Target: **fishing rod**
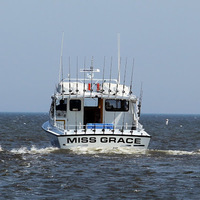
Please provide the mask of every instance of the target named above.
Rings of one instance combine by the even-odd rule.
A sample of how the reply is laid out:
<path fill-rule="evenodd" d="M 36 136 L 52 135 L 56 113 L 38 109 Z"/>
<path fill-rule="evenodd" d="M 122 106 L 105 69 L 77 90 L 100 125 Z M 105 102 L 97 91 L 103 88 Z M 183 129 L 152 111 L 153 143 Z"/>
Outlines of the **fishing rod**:
<path fill-rule="evenodd" d="M 78 95 L 79 90 L 78 87 L 78 58 L 77 56 L 77 60 L 76 73 L 76 98 Z"/>
<path fill-rule="evenodd" d="M 133 62 L 131 74 L 130 87 L 129 95 L 133 94 L 132 93 L 132 88 L 133 78 L 134 64 L 134 59 L 133 57 Z"/>
<path fill-rule="evenodd" d="M 70 67 L 71 63 L 70 58 L 69 56 L 69 72 L 68 76 L 69 82 L 69 100 L 71 97 L 71 91 L 72 93 L 71 86 L 71 80 Z"/>
<path fill-rule="evenodd" d="M 118 87 L 120 83 L 121 82 L 117 81 L 117 83 L 115 95 L 116 95 L 115 98 L 117 97 L 117 93 L 119 92 Z M 120 69 L 118 67 L 118 78 L 119 80 L 120 74 L 120 70 L 119 72 Z M 117 65 L 121 66 L 121 57 L 118 62 L 120 63 Z"/>
<path fill-rule="evenodd" d="M 104 57 L 104 62 L 103 69 L 103 73 L 102 84 L 101 97 L 103 96 L 104 88 L 104 80 L 105 76 L 104 78 L 105 73 L 104 75 L 105 71 L 105 61 L 106 63 L 105 59 L 105 55 Z"/>
<path fill-rule="evenodd" d="M 120 52 L 120 35 L 118 32 L 118 84 L 120 84 L 120 69 L 121 65 Z"/>
<path fill-rule="evenodd" d="M 125 91 L 125 84 L 126 76 L 127 62 L 127 57 L 126 60 L 124 74 L 123 88 L 122 93 L 122 99 L 124 99 L 123 98 Z M 123 114 L 123 122 L 122 133 L 124 131 L 124 127 L 125 117 L 125 111 Z M 126 100 L 122 100 L 123 101 L 125 101 L 124 103 L 126 103 L 126 102 Z M 122 105 L 124 106 L 126 105 Z"/>
<path fill-rule="evenodd" d="M 141 83 L 140 96 L 138 106 L 138 111 L 137 115 L 138 113 L 138 117 L 140 117 L 141 111 L 142 100 L 143 94 L 143 83 Z"/>
<path fill-rule="evenodd" d="M 105 67 L 106 59 L 104 55 L 103 71 L 102 84 L 101 91 L 100 89 L 101 93 L 101 101 L 103 101 L 104 86 L 104 81 L 105 83 L 104 77 L 105 79 L 104 75 L 105 77 Z M 104 134 L 105 130 L 105 112 L 102 111 L 104 110 L 100 111 L 103 112 L 103 120 L 102 118 L 103 122 L 103 127 L 102 131 Z M 103 109 L 102 107 L 101 109 Z"/>
<path fill-rule="evenodd" d="M 56 126 L 56 94 L 54 90 L 54 95 L 53 100 L 54 102 L 53 107 L 54 105 L 53 110 L 54 111 L 53 114 L 54 112 L 53 117 L 54 126 Z"/>
<path fill-rule="evenodd" d="M 68 82 L 69 86 L 68 84 L 69 97 L 69 101 L 68 101 L 70 105 L 71 94 L 71 90 L 72 92 L 71 87 L 71 80 L 70 76 L 71 78 L 70 69 L 71 62 L 70 61 L 70 56 L 68 61 L 69 62 L 68 65 L 69 63 L 69 67 L 68 71 L 69 69 L 68 78 Z M 67 130 L 69 130 L 69 125 L 68 120 L 69 122 L 68 115 L 68 111 L 67 113 L 67 117 L 66 115 L 67 121 Z M 66 108 L 67 110 L 67 105 Z"/>
<path fill-rule="evenodd" d="M 86 56 L 84 59 L 84 81 L 83 94 L 83 98 L 85 95 L 86 90 L 85 87 L 85 74 L 86 60 Z"/>
<path fill-rule="evenodd" d="M 61 85 L 61 89 L 62 99 L 64 99 L 64 93 L 63 78 L 63 47 L 64 37 L 64 33 L 63 31 L 62 37 L 61 48 L 60 63 L 59 78 L 59 83 L 62 82 Z"/>
<path fill-rule="evenodd" d="M 127 62 L 127 57 L 126 59 L 125 68 L 124 75 L 123 88 L 122 92 L 122 96 L 124 96 L 125 90 L 125 86 L 126 76 Z"/>
<path fill-rule="evenodd" d="M 90 79 L 91 77 L 90 90 L 90 96 L 92 96 L 93 87 L 92 83 L 93 85 L 93 57 L 92 55 L 91 63 L 90 72 L 90 77 L 91 75 Z"/>
<path fill-rule="evenodd" d="M 111 87 L 111 83 L 112 69 L 112 58 L 111 56 L 110 67 L 110 71 L 109 84 L 108 94 L 110 97 Z M 114 118 L 114 127 L 112 131 L 114 134 L 115 126 L 115 116 Z"/>
<path fill-rule="evenodd" d="M 135 108 L 134 105 L 130 100 L 131 100 L 132 90 L 133 77 L 134 65 L 134 59 L 133 57 L 133 61 L 131 75 L 130 85 L 129 96 L 129 102 L 131 102 L 131 104 L 130 104 L 132 109 L 133 117 L 132 126 L 131 131 L 133 131 L 134 130 L 136 125 L 134 124 L 135 120 L 135 113 L 134 115 L 135 111 L 134 113 Z"/>
<path fill-rule="evenodd" d="M 109 86 L 109 90 L 108 91 L 110 97 L 111 88 L 110 90 L 111 86 L 111 82 L 112 68 L 112 57 L 111 57 L 110 70 L 110 75 Z"/>
<path fill-rule="evenodd" d="M 78 94 L 78 90 L 79 92 L 78 87 L 78 57 L 77 55 L 77 60 L 76 73 L 76 98 L 77 98 Z M 77 111 L 75 111 L 75 119 L 76 127 L 75 131 L 77 134 L 78 126 L 78 122 L 77 115 Z M 77 99 L 76 99 L 76 100 L 77 100 Z"/>

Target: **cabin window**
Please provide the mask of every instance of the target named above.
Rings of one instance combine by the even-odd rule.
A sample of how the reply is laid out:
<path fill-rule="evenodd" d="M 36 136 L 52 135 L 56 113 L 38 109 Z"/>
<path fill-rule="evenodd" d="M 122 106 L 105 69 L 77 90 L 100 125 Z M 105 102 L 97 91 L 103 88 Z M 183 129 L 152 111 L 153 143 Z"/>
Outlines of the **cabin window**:
<path fill-rule="evenodd" d="M 80 111 L 81 109 L 81 100 L 70 100 L 70 111 Z"/>
<path fill-rule="evenodd" d="M 98 98 L 85 98 L 84 101 L 84 107 L 98 107 Z"/>
<path fill-rule="evenodd" d="M 59 111 L 66 111 L 67 109 L 67 99 L 63 100 L 62 99 L 60 100 L 58 105 L 56 105 L 56 110 Z"/>
<path fill-rule="evenodd" d="M 129 102 L 126 100 L 112 99 L 108 99 L 106 100 L 105 101 L 105 107 L 106 111 L 128 111 L 129 109 Z"/>

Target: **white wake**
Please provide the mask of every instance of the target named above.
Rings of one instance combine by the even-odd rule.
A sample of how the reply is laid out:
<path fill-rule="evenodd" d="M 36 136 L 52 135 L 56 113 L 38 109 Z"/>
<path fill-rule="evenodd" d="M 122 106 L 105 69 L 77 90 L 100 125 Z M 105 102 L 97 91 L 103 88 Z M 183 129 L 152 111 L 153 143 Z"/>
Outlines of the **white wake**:
<path fill-rule="evenodd" d="M 175 150 L 158 150 L 154 149 L 156 150 L 149 150 L 146 152 L 150 154 L 155 153 L 161 153 L 169 155 L 200 155 L 200 150 L 194 151 L 189 151 Z"/>
<path fill-rule="evenodd" d="M 33 145 L 30 149 L 26 147 L 15 148 L 10 151 L 11 153 L 18 154 L 48 154 L 56 150 L 57 150 L 59 149 L 54 147 L 38 148 L 34 146 Z"/>
<path fill-rule="evenodd" d="M 132 155 L 130 154 L 141 155 L 154 155 L 158 154 L 169 155 L 200 155 L 200 149 L 195 151 L 172 150 L 164 150 L 152 149 L 142 150 L 130 149 L 129 147 L 111 148 L 97 148 L 79 147 L 70 148 L 70 152 L 69 150 L 63 150 L 61 151 L 66 151 L 66 153 L 72 153 L 80 155 L 83 154 L 127 154 Z M 11 153 L 16 154 L 48 154 L 60 150 L 59 148 L 53 147 L 38 148 L 33 145 L 31 148 L 26 147 L 14 148 L 10 150 Z M 5 150 L 0 144 L 0 152 L 6 151 Z"/>

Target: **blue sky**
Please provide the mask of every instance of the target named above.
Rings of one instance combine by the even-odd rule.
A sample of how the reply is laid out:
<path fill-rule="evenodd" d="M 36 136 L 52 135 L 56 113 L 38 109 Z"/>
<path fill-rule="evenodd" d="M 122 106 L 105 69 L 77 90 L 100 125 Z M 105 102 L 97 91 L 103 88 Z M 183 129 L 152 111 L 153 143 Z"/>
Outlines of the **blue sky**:
<path fill-rule="evenodd" d="M 200 83 L 199 75 L 200 71 L 200 28 L 199 24 L 200 14 L 200 0 L 194 0 L 147 0 L 60 0 L 22 0 L 18 1 L 8 0 L 0 0 L 0 96 L 0 112 L 48 112 L 50 103 L 50 97 L 53 93 L 58 79 L 60 53 L 62 32 L 65 32 L 63 55 L 64 71 L 67 75 L 68 57 L 72 59 L 72 69 L 76 64 L 76 58 L 79 57 L 80 68 L 82 68 L 85 55 L 89 67 L 91 57 L 94 56 L 94 65 L 102 70 L 104 55 L 107 59 L 107 69 L 112 55 L 116 69 L 113 73 L 113 78 L 117 77 L 117 34 L 120 33 L 121 41 L 122 73 L 126 56 L 128 60 L 127 85 L 129 85 L 131 67 L 133 57 L 135 61 L 134 78 L 133 82 L 135 94 L 139 95 L 141 81 L 144 89 L 142 111 L 144 113 L 177 113 L 200 114 L 200 95 L 199 91 Z M 75 76 L 75 69 L 71 74 Z"/>

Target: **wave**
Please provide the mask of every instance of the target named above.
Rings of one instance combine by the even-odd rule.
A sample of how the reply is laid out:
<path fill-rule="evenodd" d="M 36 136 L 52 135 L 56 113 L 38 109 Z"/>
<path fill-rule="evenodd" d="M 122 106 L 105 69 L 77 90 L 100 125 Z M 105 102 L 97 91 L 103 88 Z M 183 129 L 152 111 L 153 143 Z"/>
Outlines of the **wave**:
<path fill-rule="evenodd" d="M 200 150 L 194 151 L 173 150 L 161 150 L 153 149 L 141 150 L 131 149 L 127 147 L 115 148 L 116 149 L 110 148 L 94 148 L 82 147 L 79 147 L 70 149 L 73 153 L 78 154 L 122 154 L 145 155 L 158 155 L 156 154 L 163 155 L 184 155 L 200 155 Z"/>
<path fill-rule="evenodd" d="M 11 150 L 10 152 L 16 154 L 47 154 L 57 150 L 59 148 L 51 147 L 41 148 L 37 148 L 34 146 L 33 146 L 29 149 L 26 147 L 21 147 L 17 149 L 17 148 Z"/>
<path fill-rule="evenodd" d="M 159 150 L 154 149 L 150 150 L 147 150 L 147 153 L 150 154 L 155 154 L 159 153 L 157 154 L 173 155 L 200 155 L 200 150 L 194 151 L 190 151 L 174 150 Z"/>
<path fill-rule="evenodd" d="M 146 154 L 146 150 L 140 150 L 130 149 L 129 147 L 113 148 L 96 148 L 80 147 L 72 147 L 74 148 L 70 148 L 70 151 L 76 154 Z"/>
<path fill-rule="evenodd" d="M 163 155 L 172 155 L 176 156 L 181 155 L 200 155 L 200 149 L 195 151 L 172 150 L 164 150 L 152 149 L 142 150 L 130 149 L 129 147 L 111 148 L 97 148 L 79 147 L 73 147 L 75 148 L 71 148 L 68 150 L 63 150 L 62 148 L 62 152 L 68 153 L 72 153 L 80 155 L 83 154 L 117 154 L 132 155 L 130 154 L 137 155 Z M 10 150 L 9 152 L 15 154 L 46 154 L 53 153 L 53 152 L 61 150 L 61 149 L 54 147 L 52 147 L 38 148 L 33 145 L 31 148 L 25 147 L 15 148 Z M 1 152 L 5 151 L 0 144 L 0 152 Z"/>

